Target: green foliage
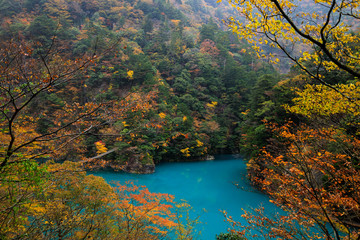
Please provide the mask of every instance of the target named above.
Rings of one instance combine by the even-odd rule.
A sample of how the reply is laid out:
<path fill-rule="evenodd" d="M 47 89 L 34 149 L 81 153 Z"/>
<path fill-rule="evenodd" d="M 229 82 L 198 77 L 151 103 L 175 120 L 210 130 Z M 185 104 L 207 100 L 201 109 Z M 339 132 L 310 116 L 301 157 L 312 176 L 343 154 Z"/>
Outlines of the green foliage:
<path fill-rule="evenodd" d="M 0 0 L 1 34 L 2 42 L 15 36 L 36 44 L 34 55 L 40 60 L 47 57 L 49 46 L 55 46 L 66 58 L 48 63 L 53 67 L 63 60 L 78 64 L 85 53 L 91 56 L 101 55 L 95 62 L 86 63 L 82 70 L 89 64 L 94 64 L 75 77 L 75 83 L 59 84 L 40 95 L 29 106 L 29 110 L 25 115 L 34 121 L 33 134 L 47 134 L 57 126 L 64 126 L 67 119 L 57 119 L 61 112 L 72 116 L 79 114 L 68 107 L 73 103 L 82 108 L 102 101 L 100 112 L 95 116 L 88 116 L 77 123 L 74 129 L 81 132 L 86 130 L 86 135 L 73 139 L 77 143 L 63 151 L 75 161 L 81 157 L 92 158 L 111 149 L 111 153 L 99 158 L 99 167 L 130 165 L 151 165 L 165 161 L 196 160 L 205 159 L 208 154 L 225 153 L 241 153 L 248 156 L 257 156 L 261 150 L 274 140 L 275 136 L 267 127 L 267 122 L 275 122 L 281 125 L 289 119 L 295 123 L 313 121 L 284 110 L 284 105 L 291 105 L 296 93 L 292 89 L 303 91 L 304 81 L 295 68 L 286 76 L 278 74 L 272 64 L 255 59 L 256 55 L 249 45 L 240 41 L 227 31 L 223 31 L 218 27 L 216 18 L 204 18 L 203 13 L 222 15 L 224 11 L 203 6 L 204 2 L 198 0 L 176 1 L 176 7 L 166 0 L 145 1 L 121 0 L 81 1 L 16 0 L 12 2 Z M 56 215 L 73 227 L 77 226 L 83 230 L 94 221 L 99 224 L 105 224 L 103 229 L 97 228 L 92 237 L 104 238 L 110 230 L 107 213 L 111 214 L 100 199 L 109 193 L 108 186 L 101 180 L 77 172 L 73 177 L 68 172 L 63 177 L 58 171 L 51 176 L 45 166 L 40 166 L 34 161 L 25 161 L 5 169 L 0 177 L 11 181 L 1 190 L 4 197 L 10 191 L 5 205 L 9 206 L 17 200 L 14 196 L 33 194 L 37 198 L 20 200 L 19 205 L 10 210 L 20 218 L 10 220 L 4 231 L 14 233 L 30 221 L 31 214 L 43 214 L 34 223 L 37 229 L 32 231 L 39 236 L 56 227 L 47 223 L 54 220 Z M 312 97 L 324 89 L 310 91 L 305 88 L 307 108 L 297 106 L 297 113 L 312 110 L 311 100 L 327 109 L 317 108 L 326 111 L 340 110 L 326 118 L 321 114 L 317 114 L 319 124 L 338 124 L 357 139 L 358 119 L 347 112 L 356 110 L 352 104 L 341 106 L 336 101 L 320 104 L 322 98 Z M 357 82 L 348 75 L 334 71 L 330 73 L 318 68 L 319 74 L 323 74 L 331 84 Z M 49 202 L 53 202 L 64 201 L 61 209 L 47 209 L 48 216 L 43 211 Z M 216 239 L 243 239 L 232 233 L 221 233 Z M 67 162 L 66 169 L 56 165 L 61 171 L 76 168 Z M 45 68 L 37 72 L 40 77 L 49 75 Z M 98 215 L 93 218 L 87 218 L 96 207 Z M 36 152 L 51 147 L 37 146 Z M 350 94 L 346 87 L 343 91 L 352 98 L 357 97 Z M 86 121 L 95 121 L 91 127 L 85 125 Z M 26 76 L 32 70 L 20 69 Z M 206 0 L 206 4 L 214 5 L 216 1 Z M 2 126 L 1 132 L 6 135 L 7 127 Z M 308 62 L 306 67 L 312 71 L 313 66 Z M 67 158 L 62 156 L 54 156 L 55 160 Z M 264 163 L 259 163 L 259 169 L 266 167 Z M 31 91 L 19 91 L 25 96 Z M 111 52 L 103 53 L 111 45 Z M 95 187 L 102 190 L 96 195 Z M 30 130 L 25 128 L 20 136 Z M 99 141 L 103 148 L 99 152 Z M 1 141 L 9 141 L 4 136 Z M 75 231 L 64 236 L 72 236 Z M 336 147 L 330 146 L 333 153 Z M 74 221 L 66 220 L 65 215 Z M 2 120 L 6 118 L 4 110 Z M 69 176 L 69 183 L 64 177 Z"/>
<path fill-rule="evenodd" d="M 91 175 L 82 170 L 79 164 L 71 162 L 65 162 L 61 164 L 49 162 L 45 165 L 40 165 L 33 161 L 27 161 L 16 165 L 11 165 L 3 171 L 0 176 L 3 183 L 0 187 L 0 193 L 2 197 L 0 208 L 8 214 L 0 214 L 0 233 L 1 239 L 74 239 L 86 238 L 103 239 L 158 239 L 166 236 L 171 232 L 181 230 L 178 235 L 188 239 L 196 234 L 194 228 L 197 220 L 189 217 L 190 205 L 176 204 L 171 195 L 151 193 L 146 189 L 128 185 L 113 187 L 107 184 L 103 178 Z M 187 225 L 177 224 L 178 221 L 183 222 Z M 174 209 L 175 213 L 170 212 L 170 208 Z M 186 222 L 181 220 L 187 216 Z M 16 169 L 16 176 L 12 173 Z M 5 193 L 9 194 L 4 198 Z"/>
<path fill-rule="evenodd" d="M 46 53 L 46 47 L 52 44 L 63 46 L 61 51 L 68 53 L 69 58 L 75 59 L 86 54 L 96 54 L 116 42 L 111 52 L 97 60 L 96 64 L 86 72 L 86 77 L 77 84 L 57 87 L 57 91 L 71 90 L 68 94 L 40 96 L 42 100 L 33 104 L 33 109 L 40 107 L 40 102 L 46 102 L 46 110 L 50 113 L 61 109 L 69 103 L 75 101 L 81 105 L 95 101 L 108 101 L 117 106 L 104 110 L 99 129 L 93 129 L 78 143 L 80 148 L 84 149 L 87 157 L 95 156 L 97 151 L 94 143 L 101 140 L 105 144 L 107 149 L 117 149 L 103 159 L 121 159 L 126 163 L 126 158 L 139 157 L 145 162 L 184 159 L 203 159 L 208 153 L 239 152 L 254 145 L 261 145 L 268 136 L 261 123 L 263 119 L 271 118 L 271 113 L 280 109 L 280 104 L 272 96 L 272 89 L 278 78 L 273 68 L 268 64 L 256 60 L 250 47 L 219 28 L 215 18 L 197 23 L 190 14 L 174 7 L 169 1 L 118 1 L 106 0 L 102 1 L 58 2 L 27 0 L 24 7 L 25 15 L 14 13 L 14 23 L 11 31 L 22 31 L 28 38 L 41 43 L 37 51 L 41 54 Z M 55 126 L 49 115 L 38 118 L 37 132 L 45 133 Z M 135 104 L 139 100 L 124 100 L 123 97 L 135 95 L 139 98 L 146 98 L 150 93 L 154 95 L 147 106 L 150 110 L 144 110 Z M 212 12 L 202 7 L 201 1 L 182 1 L 182 5 L 198 12 Z M 245 146 L 244 133 L 252 140 Z M 29 16 L 26 21 L 20 20 L 23 16 Z M 241 114 L 247 110 L 251 110 L 248 115 Z M 119 126 L 120 122 L 125 122 L 127 126 Z M 10 31 L 3 28 L 2 32 L 6 34 Z"/>
<path fill-rule="evenodd" d="M 205 40 L 205 39 L 209 39 L 215 41 L 216 35 L 216 34 L 219 30 L 218 26 L 214 23 L 212 19 L 211 19 L 209 23 L 207 24 L 202 25 L 200 32 L 200 40 L 201 42 Z"/>
<path fill-rule="evenodd" d="M 244 240 L 246 239 L 240 236 L 235 233 L 220 233 L 222 234 L 216 235 L 216 240 Z"/>
<path fill-rule="evenodd" d="M 0 17 L 9 17 L 18 13 L 21 11 L 21 1 L 17 1 L 1 0 L 0 3 Z"/>
<path fill-rule="evenodd" d="M 28 27 L 27 31 L 30 38 L 40 42 L 41 43 L 46 46 L 50 46 L 49 45 L 56 34 L 57 26 L 56 22 L 47 16 L 47 15 L 43 14 L 43 15 L 36 17 L 29 27 Z"/>

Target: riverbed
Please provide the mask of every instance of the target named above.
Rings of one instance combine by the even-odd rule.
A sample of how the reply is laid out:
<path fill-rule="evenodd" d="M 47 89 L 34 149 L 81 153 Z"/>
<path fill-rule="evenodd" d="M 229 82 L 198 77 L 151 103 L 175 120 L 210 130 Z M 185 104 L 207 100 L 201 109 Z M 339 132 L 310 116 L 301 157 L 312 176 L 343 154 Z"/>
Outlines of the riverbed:
<path fill-rule="evenodd" d="M 229 226 L 224 220 L 224 218 L 220 210 L 225 210 L 237 220 L 245 224 L 246 223 L 241 217 L 243 210 L 263 206 L 270 212 L 275 212 L 279 210 L 278 208 L 269 202 L 269 198 L 252 187 L 246 177 L 246 164 L 241 158 L 237 158 L 230 155 L 222 155 L 211 161 L 164 163 L 157 165 L 155 174 L 144 175 L 130 174 L 121 172 L 103 171 L 94 173 L 94 175 L 102 176 L 109 184 L 113 181 L 123 183 L 127 181 L 132 181 L 140 185 L 145 185 L 151 192 L 166 193 L 174 195 L 177 200 L 185 199 L 192 206 L 195 212 L 192 216 L 200 216 L 199 220 L 203 223 L 197 225 L 197 229 L 201 232 L 201 236 L 197 239 L 206 240 L 210 240 L 215 239 L 215 235 L 222 232 L 226 232 Z"/>

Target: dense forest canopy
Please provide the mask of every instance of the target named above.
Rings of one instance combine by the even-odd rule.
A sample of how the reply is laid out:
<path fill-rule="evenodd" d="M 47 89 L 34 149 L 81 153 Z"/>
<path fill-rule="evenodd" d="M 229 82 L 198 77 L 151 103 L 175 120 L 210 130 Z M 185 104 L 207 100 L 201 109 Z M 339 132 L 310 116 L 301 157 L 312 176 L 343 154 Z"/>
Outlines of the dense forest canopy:
<path fill-rule="evenodd" d="M 0 202 L 0 239 L 86 239 L 158 239 L 174 234 L 180 239 L 193 239 L 195 221 L 186 217 L 190 208 L 186 203 L 176 203 L 171 195 L 150 193 L 147 189 L 129 185 L 112 188 L 103 179 L 86 174 L 84 170 L 106 168 L 139 173 L 152 173 L 159 162 L 204 160 L 217 153 L 239 153 L 248 158 L 249 177 L 255 185 L 271 196 L 273 202 L 282 207 L 288 214 L 277 219 L 264 217 L 260 208 L 255 214 L 247 212 L 243 215 L 251 224 L 220 235 L 218 239 L 246 238 L 253 239 L 252 228 L 270 238 L 295 239 L 359 239 L 360 216 L 359 211 L 359 96 L 358 1 L 230 1 L 230 5 L 213 1 L 191 0 L 94 0 L 90 1 L 46 0 L 1 0 L 0 5 Z M 234 227 L 239 225 L 226 215 Z M 185 224 L 178 221 L 183 217 L 188 220 Z M 291 68 L 288 60 L 296 63 Z"/>
<path fill-rule="evenodd" d="M 4 111 L 10 110 L 16 114 L 28 115 L 29 111 L 40 108 L 37 118 L 33 119 L 34 128 L 38 133 L 33 144 L 43 140 L 41 134 L 50 139 L 57 126 L 60 115 L 75 103 L 79 111 L 84 109 L 84 114 L 93 111 L 94 116 L 86 116 L 90 130 L 83 121 L 75 141 L 68 142 L 56 158 L 73 160 L 80 159 L 100 159 L 105 161 L 113 167 L 124 167 L 129 171 L 152 171 L 154 164 L 163 161 L 172 161 L 180 158 L 195 159 L 205 158 L 208 154 L 239 151 L 239 124 L 250 98 L 249 90 L 255 85 L 258 78 L 266 73 L 278 76 L 272 65 L 255 59 L 249 45 L 241 42 L 230 33 L 222 31 L 209 14 L 206 24 L 200 25 L 197 17 L 190 18 L 169 2 L 135 2 L 107 1 L 99 3 L 61 1 L 57 2 L 19 2 L 13 12 L 11 3 L 6 10 L 4 5 L 1 33 L 5 40 L 3 49 L 9 46 L 9 66 L 4 65 L 4 74 L 13 73 L 13 69 L 22 69 L 16 74 L 23 78 L 18 87 L 13 83 L 13 92 L 17 88 L 23 92 L 30 92 L 40 100 L 30 98 L 29 110 L 21 108 L 19 112 L 14 111 L 18 106 L 4 105 Z M 48 87 L 40 84 L 46 80 L 39 80 L 39 94 L 28 84 L 44 70 L 48 71 Z M 12 58 L 22 58 L 17 54 L 31 55 L 38 66 L 30 66 L 30 60 L 11 62 Z M 57 61 L 66 62 L 76 69 L 55 69 L 58 65 Z M 14 52 L 16 47 L 24 44 L 30 53 Z M 27 72 L 28 76 L 22 76 L 25 68 L 34 68 L 37 72 Z M 25 103 L 30 95 L 20 95 Z M 51 108 L 42 107 L 46 101 Z M 102 160 L 92 164 L 105 164 Z M 201 11 L 193 6 L 193 12 Z M 176 3 L 186 7 L 191 5 Z M 9 94 L 8 98 L 18 98 Z M 12 154 L 11 146 L 7 152 Z M 81 119 L 75 119 L 76 124 Z"/>
<path fill-rule="evenodd" d="M 155 194 L 130 186 L 109 187 L 102 179 L 85 174 L 84 168 L 110 167 L 131 172 L 152 172 L 156 163 L 163 161 L 192 160 L 203 160 L 210 154 L 221 152 L 238 152 L 239 132 L 239 122 L 249 97 L 248 90 L 262 74 L 276 74 L 273 67 L 254 58 L 248 45 L 240 41 L 230 33 L 222 31 L 216 23 L 224 10 L 215 11 L 212 3 L 201 2 L 205 7 L 198 8 L 200 2 L 131 1 L 1 1 L 1 25 L 1 84 L 1 157 L 0 161 L 1 183 L 1 225 L 1 239 L 52 239 L 74 238 L 119 239 L 157 239 L 173 233 L 181 239 L 190 239 L 194 234 L 193 225 L 197 222 L 186 217 L 190 207 L 184 203 L 175 203 L 172 196 Z M 208 14 L 194 14 L 206 10 Z"/>
<path fill-rule="evenodd" d="M 285 239 L 359 239 L 359 179 L 359 158 L 358 154 L 359 140 L 358 113 L 359 109 L 358 80 L 359 75 L 358 48 L 359 36 L 358 31 L 359 3 L 355 1 L 253 1 L 229 1 L 237 11 L 236 17 L 229 17 L 229 27 L 242 38 L 252 44 L 259 57 L 265 57 L 263 44 L 278 49 L 294 62 L 298 73 L 278 83 L 277 87 L 291 86 L 292 102 L 281 105 L 287 112 L 296 115 L 281 123 L 276 121 L 265 119 L 265 125 L 271 132 L 272 137 L 268 138 L 269 142 L 248 163 L 250 178 L 272 197 L 272 201 L 284 209 L 289 215 L 272 219 L 264 215 L 262 209 L 258 209 L 255 214 L 247 212 L 243 216 L 253 224 L 249 227 L 240 226 L 240 230 L 235 232 L 241 236 L 252 236 L 250 228 L 256 228 L 268 238 L 279 237 Z M 280 61 L 274 54 L 270 54 L 274 62 Z M 246 20 L 239 21 L 239 16 Z M 289 90 L 281 91 L 285 93 Z"/>

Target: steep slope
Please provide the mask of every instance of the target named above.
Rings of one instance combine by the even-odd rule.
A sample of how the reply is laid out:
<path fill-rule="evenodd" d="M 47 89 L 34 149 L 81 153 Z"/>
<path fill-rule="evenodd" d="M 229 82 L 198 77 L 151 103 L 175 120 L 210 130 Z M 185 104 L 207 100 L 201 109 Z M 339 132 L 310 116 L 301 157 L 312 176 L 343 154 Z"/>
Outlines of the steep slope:
<path fill-rule="evenodd" d="M 239 152 L 240 132 L 239 124 L 242 120 L 249 101 L 249 91 L 262 74 L 276 74 L 272 66 L 255 59 L 249 46 L 239 41 L 230 33 L 219 29 L 221 20 L 226 12 L 231 10 L 224 5 L 218 7 L 215 2 L 195 0 L 184 1 L 126 1 L 104 0 L 93 1 L 39 0 L 34 1 L 28 0 L 5 3 L 1 6 L 1 38 L 5 41 L 21 39 L 32 43 L 34 57 L 43 55 L 51 48 L 67 53 L 70 60 L 78 58 L 85 53 L 101 54 L 101 59 L 89 68 L 85 76 L 70 84 L 59 86 L 48 96 L 43 96 L 34 108 L 52 106 L 56 109 L 61 109 L 68 102 L 76 102 L 82 105 L 90 102 L 105 103 L 97 120 L 100 126 L 89 131 L 73 144 L 69 144 L 56 158 L 61 159 L 91 159 L 89 166 L 107 166 L 124 169 L 131 172 L 154 172 L 154 164 L 163 161 L 190 160 L 206 159 L 209 154 Z M 54 123 L 55 114 L 41 116 L 36 130 L 46 132 Z"/>

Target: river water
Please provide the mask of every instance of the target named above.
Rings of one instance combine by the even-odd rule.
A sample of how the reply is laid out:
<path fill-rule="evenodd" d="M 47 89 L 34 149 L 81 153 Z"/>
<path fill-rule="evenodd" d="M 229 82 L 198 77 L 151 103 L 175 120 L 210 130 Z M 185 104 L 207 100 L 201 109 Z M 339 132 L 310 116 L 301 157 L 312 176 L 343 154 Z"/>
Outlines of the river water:
<path fill-rule="evenodd" d="M 185 199 L 192 206 L 195 211 L 195 215 L 200 216 L 199 220 L 203 223 L 197 225 L 197 229 L 201 232 L 200 240 L 210 240 L 215 239 L 215 235 L 224 232 L 228 229 L 229 225 L 225 222 L 222 213 L 218 210 L 226 210 L 236 220 L 245 224 L 245 221 L 240 218 L 243 213 L 242 209 L 249 210 L 247 209 L 263 206 L 270 212 L 275 212 L 279 209 L 269 202 L 269 198 L 265 195 L 257 191 L 251 186 L 246 178 L 246 166 L 244 160 L 228 155 L 218 156 L 212 161 L 164 163 L 157 165 L 155 174 L 143 175 L 131 174 L 119 172 L 105 171 L 93 173 L 94 175 L 101 176 L 109 183 L 113 181 L 123 183 L 130 180 L 140 185 L 145 185 L 151 192 L 166 193 L 174 195 L 176 200 Z"/>

